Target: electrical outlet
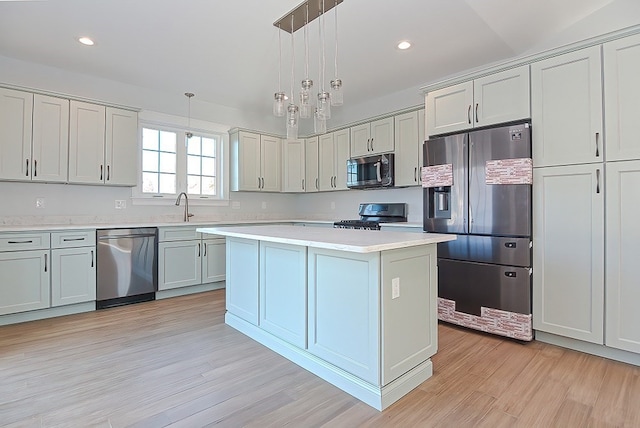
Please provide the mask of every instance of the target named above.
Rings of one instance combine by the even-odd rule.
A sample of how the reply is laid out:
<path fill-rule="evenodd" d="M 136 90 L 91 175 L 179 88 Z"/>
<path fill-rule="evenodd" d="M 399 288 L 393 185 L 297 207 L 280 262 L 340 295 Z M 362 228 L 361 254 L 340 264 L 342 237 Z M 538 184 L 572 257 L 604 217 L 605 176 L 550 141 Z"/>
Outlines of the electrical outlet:
<path fill-rule="evenodd" d="M 36 200 L 35 204 L 36 208 L 44 208 L 45 206 L 45 198 L 41 197 L 37 197 Z"/>
<path fill-rule="evenodd" d="M 392 299 L 395 299 L 400 297 L 400 281 L 399 277 L 397 277 L 392 279 Z"/>
<path fill-rule="evenodd" d="M 263 208 L 261 209 L 266 209 L 267 207 L 267 203 L 266 201 L 262 201 L 261 207 Z"/>
<path fill-rule="evenodd" d="M 115 200 L 115 209 L 125 209 L 126 207 L 126 201 L 124 200 Z"/>

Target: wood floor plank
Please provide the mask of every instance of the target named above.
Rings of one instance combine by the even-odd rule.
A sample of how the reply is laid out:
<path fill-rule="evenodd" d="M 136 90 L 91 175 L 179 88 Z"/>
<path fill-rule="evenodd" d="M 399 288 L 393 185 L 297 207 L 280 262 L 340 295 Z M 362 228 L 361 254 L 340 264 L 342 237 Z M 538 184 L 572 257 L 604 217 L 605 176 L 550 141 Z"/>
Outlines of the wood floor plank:
<path fill-rule="evenodd" d="M 224 324 L 224 289 L 204 293 L 45 320 L 0 327 L 0 424 L 3 428 L 82 427 L 116 428 L 125 427 L 198 427 L 202 426 L 253 427 L 432 427 L 593 426 L 640 427 L 640 368 L 536 342 L 522 343 L 445 324 L 439 324 L 439 351 L 433 358 L 434 376 L 381 413 L 361 402 Z"/>

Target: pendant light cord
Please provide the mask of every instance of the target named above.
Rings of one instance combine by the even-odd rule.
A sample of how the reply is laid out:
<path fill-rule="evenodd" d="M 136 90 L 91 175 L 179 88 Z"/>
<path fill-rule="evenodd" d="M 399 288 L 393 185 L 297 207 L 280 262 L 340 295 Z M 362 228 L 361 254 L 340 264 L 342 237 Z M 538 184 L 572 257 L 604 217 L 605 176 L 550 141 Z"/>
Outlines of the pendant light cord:
<path fill-rule="evenodd" d="M 294 76 L 295 62 L 294 39 L 294 35 L 292 30 L 291 35 L 291 57 L 292 55 L 291 62 L 291 95 L 290 104 L 295 104 L 293 94 L 294 96 Z M 294 26 L 294 16 L 292 13 L 291 18 L 291 27 L 293 30 Z"/>
<path fill-rule="evenodd" d="M 337 4 L 338 6 L 337 0 L 336 1 L 334 6 L 335 16 L 335 76 L 337 79 L 338 75 L 338 13 Z"/>
<path fill-rule="evenodd" d="M 325 42 L 324 38 L 326 33 L 325 32 L 325 2 L 326 1 L 322 0 L 322 14 L 321 18 L 322 22 L 321 30 L 322 46 L 322 71 L 321 82 L 322 92 L 324 92 L 325 84 L 324 82 L 325 78 Z"/>
<path fill-rule="evenodd" d="M 306 17 L 304 29 L 304 33 L 305 53 L 305 79 L 309 79 L 309 68 L 308 45 L 308 33 L 309 11 L 309 7 L 307 2 L 306 7 Z"/>
<path fill-rule="evenodd" d="M 278 92 L 282 92 L 281 89 L 281 76 L 282 58 L 281 37 L 281 28 L 279 24 L 278 26 L 278 43 L 279 57 L 278 78 Z"/>

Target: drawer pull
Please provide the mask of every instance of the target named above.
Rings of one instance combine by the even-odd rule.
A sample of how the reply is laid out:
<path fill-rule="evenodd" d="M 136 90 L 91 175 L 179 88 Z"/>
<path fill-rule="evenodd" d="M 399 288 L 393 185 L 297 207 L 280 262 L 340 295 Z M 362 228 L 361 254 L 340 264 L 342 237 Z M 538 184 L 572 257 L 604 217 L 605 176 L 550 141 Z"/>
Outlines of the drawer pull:
<path fill-rule="evenodd" d="M 65 242 L 78 241 L 82 241 L 86 239 L 83 237 L 81 238 L 63 238 L 63 241 Z"/>
<path fill-rule="evenodd" d="M 8 244 L 29 244 L 34 242 L 31 240 L 27 240 L 25 241 L 8 241 Z"/>

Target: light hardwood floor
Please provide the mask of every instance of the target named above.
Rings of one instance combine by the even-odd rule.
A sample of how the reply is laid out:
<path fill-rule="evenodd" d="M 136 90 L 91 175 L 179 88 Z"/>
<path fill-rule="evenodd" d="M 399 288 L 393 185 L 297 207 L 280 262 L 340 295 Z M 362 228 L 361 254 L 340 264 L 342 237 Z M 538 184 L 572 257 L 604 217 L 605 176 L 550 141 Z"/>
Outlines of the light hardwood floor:
<path fill-rule="evenodd" d="M 384 412 L 376 411 L 224 324 L 224 289 L 211 292 L 52 319 L 0 327 L 0 427 L 195 427 L 217 425 L 224 427 L 317 427 L 468 427 L 534 427 L 640 427 L 640 368 L 536 342 L 525 344 L 440 324 L 439 353 L 433 358 L 434 376 Z"/>

